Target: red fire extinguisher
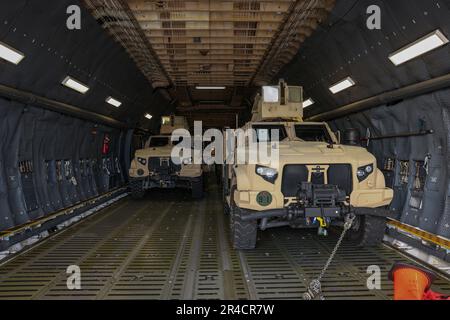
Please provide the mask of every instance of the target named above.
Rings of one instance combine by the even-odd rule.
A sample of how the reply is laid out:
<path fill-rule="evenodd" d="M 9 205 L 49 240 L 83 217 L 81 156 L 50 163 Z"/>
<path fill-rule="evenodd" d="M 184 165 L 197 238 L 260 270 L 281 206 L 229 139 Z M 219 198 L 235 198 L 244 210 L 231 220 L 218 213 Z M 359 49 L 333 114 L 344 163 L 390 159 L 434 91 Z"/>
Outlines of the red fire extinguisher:
<path fill-rule="evenodd" d="M 104 154 L 105 155 L 109 153 L 110 147 L 110 142 L 111 140 L 108 134 L 105 134 L 103 141 L 102 154 Z"/>

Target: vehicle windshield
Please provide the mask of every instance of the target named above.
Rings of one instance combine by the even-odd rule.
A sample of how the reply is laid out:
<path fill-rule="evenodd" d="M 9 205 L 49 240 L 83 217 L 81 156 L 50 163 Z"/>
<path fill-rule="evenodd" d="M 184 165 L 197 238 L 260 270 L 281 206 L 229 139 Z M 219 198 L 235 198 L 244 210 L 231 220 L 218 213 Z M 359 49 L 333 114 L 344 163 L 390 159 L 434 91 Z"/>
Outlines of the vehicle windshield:
<path fill-rule="evenodd" d="M 169 145 L 169 137 L 151 137 L 149 147 L 161 147 Z"/>
<path fill-rule="evenodd" d="M 323 142 L 332 143 L 332 139 L 325 125 L 295 125 L 295 132 L 297 137 L 302 140 L 307 141 Z"/>
<path fill-rule="evenodd" d="M 284 140 L 287 136 L 286 130 L 284 125 L 272 125 L 266 124 L 268 125 L 264 125 L 260 124 L 262 125 L 253 125 L 252 127 L 256 132 L 256 142 L 263 142 L 280 141 Z M 278 139 L 276 139 L 276 132 L 278 132 Z"/>

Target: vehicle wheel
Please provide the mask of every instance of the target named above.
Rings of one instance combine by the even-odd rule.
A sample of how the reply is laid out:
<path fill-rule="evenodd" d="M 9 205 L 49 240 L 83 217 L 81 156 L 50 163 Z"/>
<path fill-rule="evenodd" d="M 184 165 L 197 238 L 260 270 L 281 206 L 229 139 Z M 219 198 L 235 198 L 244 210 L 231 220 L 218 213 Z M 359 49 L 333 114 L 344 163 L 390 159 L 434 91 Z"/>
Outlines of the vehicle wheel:
<path fill-rule="evenodd" d="M 199 181 L 192 182 L 191 190 L 193 199 L 201 199 L 203 196 L 203 180 L 201 177 Z"/>
<path fill-rule="evenodd" d="M 141 180 L 132 180 L 131 179 L 130 184 L 131 197 L 136 200 L 139 199 L 143 198 L 145 194 L 145 191 L 143 187 L 143 181 Z"/>
<path fill-rule="evenodd" d="M 225 202 L 227 201 L 223 202 L 223 213 L 226 215 L 230 214 L 230 208 L 227 202 Z"/>
<path fill-rule="evenodd" d="M 232 209 L 228 203 L 227 198 L 227 196 L 225 192 L 225 189 L 223 189 L 223 209 L 224 214 L 230 214 L 230 219 L 233 219 L 232 218 Z M 233 185 L 230 190 L 231 204 L 232 207 L 234 204 L 233 196 L 237 186 Z M 231 227 L 232 225 L 231 220 L 230 221 L 230 228 L 233 228 Z"/>
<path fill-rule="evenodd" d="M 355 219 L 353 227 L 348 231 L 348 239 L 356 242 L 357 246 L 362 247 L 370 247 L 379 245 L 382 242 L 385 231 L 386 225 L 386 218 L 384 217 L 366 215 L 364 216 L 359 216 Z"/>
<path fill-rule="evenodd" d="M 209 178 L 208 174 L 210 173 L 205 172 L 207 173 L 203 173 L 202 177 L 203 181 L 202 186 L 203 191 L 206 191 L 206 188 L 208 184 Z"/>
<path fill-rule="evenodd" d="M 215 166 L 214 164 L 215 171 L 214 169 L 215 173 L 216 181 L 217 185 L 221 185 L 222 183 L 222 169 L 221 165 L 216 164 Z"/>
<path fill-rule="evenodd" d="M 241 216 L 245 215 L 245 210 L 241 209 L 237 207 L 233 207 L 232 211 L 230 213 L 231 232 L 233 247 L 238 250 L 244 250 L 253 249 L 256 247 L 257 233 L 257 220 L 247 221 L 243 221 Z"/>

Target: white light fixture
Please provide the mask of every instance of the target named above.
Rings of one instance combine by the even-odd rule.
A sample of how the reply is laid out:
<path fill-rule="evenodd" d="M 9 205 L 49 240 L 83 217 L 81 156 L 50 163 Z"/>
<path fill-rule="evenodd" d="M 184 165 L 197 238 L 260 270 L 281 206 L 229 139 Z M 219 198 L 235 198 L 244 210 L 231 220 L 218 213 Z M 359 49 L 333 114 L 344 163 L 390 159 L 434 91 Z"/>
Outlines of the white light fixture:
<path fill-rule="evenodd" d="M 0 58 L 1 58 L 7 61 L 16 65 L 17 65 L 22 61 L 25 56 L 24 54 L 17 50 L 1 42 L 0 43 Z"/>
<path fill-rule="evenodd" d="M 85 94 L 89 89 L 89 87 L 88 87 L 77 80 L 76 80 L 69 76 L 67 76 L 62 82 L 63 85 L 76 91 L 80 93 Z"/>
<path fill-rule="evenodd" d="M 342 91 L 347 89 L 355 85 L 355 84 L 354 80 L 350 77 L 348 77 L 344 79 L 335 84 L 329 88 L 330 91 L 334 94 L 335 94 Z"/>
<path fill-rule="evenodd" d="M 435 31 L 421 38 L 397 51 L 388 56 L 389 58 L 394 65 L 398 66 L 417 57 L 440 47 L 450 42 L 440 30 L 435 30 Z"/>
<path fill-rule="evenodd" d="M 152 119 L 152 115 L 151 115 L 147 113 L 146 115 L 145 113 L 145 118 L 150 119 L 148 120 Z"/>
<path fill-rule="evenodd" d="M 196 89 L 199 90 L 224 90 L 227 88 L 224 86 L 196 86 Z"/>
<path fill-rule="evenodd" d="M 303 108 L 309 107 L 310 106 L 314 104 L 314 100 L 310 98 L 304 101 L 303 102 Z"/>
<path fill-rule="evenodd" d="M 121 102 L 117 100 L 110 96 L 106 100 L 107 103 L 113 105 L 115 107 L 119 107 L 123 104 Z"/>

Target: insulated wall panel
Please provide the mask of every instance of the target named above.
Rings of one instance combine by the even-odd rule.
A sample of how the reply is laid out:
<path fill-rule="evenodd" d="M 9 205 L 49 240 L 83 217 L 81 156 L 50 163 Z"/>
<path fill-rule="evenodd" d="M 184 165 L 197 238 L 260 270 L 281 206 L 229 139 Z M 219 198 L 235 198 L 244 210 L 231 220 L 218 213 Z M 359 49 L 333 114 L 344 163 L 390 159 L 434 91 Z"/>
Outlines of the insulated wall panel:
<path fill-rule="evenodd" d="M 433 130 L 433 134 L 408 137 L 381 139 L 370 141 L 368 149 L 377 157 L 379 169 L 385 168 L 388 159 L 392 159 L 396 163 L 393 171 L 394 177 L 392 185 L 395 195 L 391 208 L 397 211 L 399 220 L 433 233 L 450 238 L 449 186 L 450 178 L 449 171 L 450 157 L 449 148 L 450 124 L 449 120 L 450 106 L 450 88 L 400 102 L 394 105 L 382 106 L 335 120 L 330 123 L 334 130 L 339 130 L 343 131 L 347 128 L 358 128 L 363 137 L 369 131 L 372 137 L 410 133 L 414 133 L 427 130 Z"/>
<path fill-rule="evenodd" d="M 102 193 L 123 185 L 124 179 L 119 177 L 118 172 L 124 171 L 117 159 L 125 157 L 118 152 L 124 152 L 125 148 L 120 146 L 124 142 L 121 131 L 24 104 L 14 102 L 0 98 L 0 231 L 24 224 Z M 109 137 L 111 147 L 104 151 L 103 146 L 105 134 Z"/>

